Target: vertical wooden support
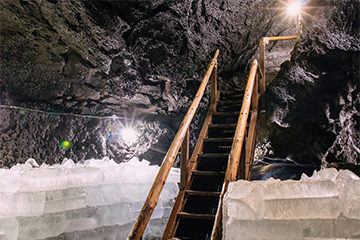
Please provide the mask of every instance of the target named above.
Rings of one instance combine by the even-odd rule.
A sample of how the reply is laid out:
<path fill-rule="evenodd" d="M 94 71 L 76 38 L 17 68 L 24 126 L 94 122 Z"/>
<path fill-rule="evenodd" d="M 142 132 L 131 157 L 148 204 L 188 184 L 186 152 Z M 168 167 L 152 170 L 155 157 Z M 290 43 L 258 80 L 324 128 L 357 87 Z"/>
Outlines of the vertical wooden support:
<path fill-rule="evenodd" d="M 181 171 L 180 180 L 180 188 L 181 190 L 185 189 L 187 181 L 187 169 L 189 157 L 189 128 L 188 128 L 185 136 L 181 146 L 181 162 L 180 167 Z"/>
<path fill-rule="evenodd" d="M 246 175 L 246 160 L 248 157 L 248 152 L 246 150 L 245 146 L 247 146 L 251 140 L 250 141 L 246 135 L 247 135 L 247 131 L 245 129 L 245 132 L 244 143 L 243 143 L 241 152 L 239 164 L 238 173 L 237 179 L 245 179 Z"/>
<path fill-rule="evenodd" d="M 260 108 L 261 110 L 265 110 L 265 99 L 266 83 L 265 56 L 265 47 L 268 42 L 268 39 L 266 38 L 261 38 L 260 41 L 260 68 L 261 78 L 259 83 L 260 97 Z"/>
<path fill-rule="evenodd" d="M 260 110 L 265 110 L 265 99 L 266 83 L 266 79 L 265 60 L 265 48 L 267 44 L 271 41 L 286 40 L 296 39 L 301 35 L 290 35 L 288 36 L 284 36 L 266 37 L 262 37 L 259 42 L 260 48 L 260 64 L 259 62 L 260 67 L 261 79 L 259 83 L 260 91 L 260 101 L 259 99 L 260 105 Z"/>
<path fill-rule="evenodd" d="M 252 106 L 252 110 L 254 110 L 258 111 L 259 94 L 259 90 L 258 87 L 259 89 L 258 80 L 258 74 L 256 74 L 255 79 L 253 91 L 252 101 L 251 106 Z"/>
<path fill-rule="evenodd" d="M 245 173 L 244 178 L 246 180 L 251 180 L 251 176 L 253 160 L 255 147 L 255 142 L 257 127 L 258 114 L 257 110 L 253 110 L 251 113 L 249 128 L 249 131 L 246 144 L 245 155 L 245 164 L 244 169 Z"/>
<path fill-rule="evenodd" d="M 212 72 L 211 79 L 211 100 L 210 104 L 215 104 L 217 95 L 217 61 L 215 58 L 215 64 Z"/>

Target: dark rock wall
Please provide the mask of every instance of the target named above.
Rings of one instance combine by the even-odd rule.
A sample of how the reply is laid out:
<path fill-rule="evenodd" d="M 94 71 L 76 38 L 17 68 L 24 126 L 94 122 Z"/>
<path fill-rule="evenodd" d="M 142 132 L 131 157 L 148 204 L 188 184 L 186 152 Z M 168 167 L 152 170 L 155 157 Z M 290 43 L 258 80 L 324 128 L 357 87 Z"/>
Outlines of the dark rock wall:
<path fill-rule="evenodd" d="M 360 157 L 360 95 L 359 91 L 360 71 L 360 1 L 316 1 L 310 10 L 311 16 L 304 16 L 304 31 L 292 54 L 291 60 L 282 64 L 281 70 L 268 89 L 267 94 L 267 110 L 272 119 L 267 123 L 270 130 L 268 136 L 276 155 L 284 158 L 290 155 L 294 158 L 304 162 L 316 162 L 320 163 L 345 162 L 359 163 Z"/>
<path fill-rule="evenodd" d="M 0 5 L 1 56 L 0 61 L 0 100 L 2 105 L 13 105 L 46 111 L 41 113 L 16 109 L 0 108 L 1 116 L 0 127 L 1 131 L 0 166 L 9 166 L 32 157 L 40 162 L 55 163 L 68 156 L 77 161 L 93 157 L 99 158 L 109 154 L 118 162 L 140 154 L 157 162 L 161 161 L 198 87 L 215 49 L 220 49 L 219 62 L 219 88 L 226 89 L 244 86 L 250 59 L 257 58 L 258 40 L 264 36 L 297 34 L 296 22 L 282 14 L 281 3 L 277 1 L 188 0 L 128 1 L 99 1 L 1 0 Z M 294 119 L 301 119 L 309 113 L 296 105 L 301 100 L 292 101 L 293 93 L 287 94 L 289 86 L 281 76 L 303 71 L 304 76 L 324 80 L 316 81 L 327 87 L 316 87 L 315 95 L 305 94 L 302 98 L 306 100 L 321 94 L 325 95 L 319 101 L 312 127 L 302 129 L 308 131 L 318 131 L 315 142 L 322 147 L 309 151 L 308 155 L 336 156 L 342 145 L 337 137 L 345 126 L 339 119 L 341 109 L 354 105 L 354 116 L 358 110 L 355 99 L 358 88 L 356 67 L 359 35 L 358 14 L 358 1 L 309 1 L 321 7 L 309 11 L 301 41 L 297 44 L 291 62 L 284 64 L 281 73 L 269 89 L 268 98 L 269 113 L 287 112 L 286 118 L 278 118 L 277 122 L 288 123 L 293 126 L 299 126 L 304 123 L 289 123 Z M 62 113 L 69 113 L 102 117 L 115 115 L 121 117 L 123 125 L 136 125 L 148 133 L 138 145 L 141 151 L 109 138 L 109 118 L 91 118 L 66 115 Z M 337 54 L 341 55 L 352 70 L 352 100 L 348 100 L 348 90 L 339 93 L 337 86 L 326 84 L 326 77 L 345 81 L 344 68 L 338 68 L 336 78 L 331 71 L 324 71 L 324 62 L 339 58 Z M 296 138 L 290 127 L 276 129 L 269 121 L 271 132 L 269 139 L 280 154 L 294 145 L 282 145 L 285 137 L 304 144 L 304 137 Z M 198 131 L 206 111 L 208 91 L 191 128 Z M 312 90 L 312 84 L 305 79 L 305 84 L 292 81 L 294 92 L 300 86 Z M 331 101 L 332 95 L 326 88 L 341 95 L 346 104 L 339 100 L 337 105 Z M 72 142 L 72 149 L 64 149 L 58 144 L 66 138 Z M 267 51 L 274 51 L 280 43 L 270 43 Z M 357 150 L 348 145 L 347 149 L 354 154 Z M 333 114 L 327 118 L 326 108 Z M 338 109 L 339 115 L 334 114 L 334 108 Z M 286 91 L 284 97 L 278 93 Z M 194 145 L 196 136 L 191 138 Z M 337 11 L 336 6 L 343 10 Z"/>

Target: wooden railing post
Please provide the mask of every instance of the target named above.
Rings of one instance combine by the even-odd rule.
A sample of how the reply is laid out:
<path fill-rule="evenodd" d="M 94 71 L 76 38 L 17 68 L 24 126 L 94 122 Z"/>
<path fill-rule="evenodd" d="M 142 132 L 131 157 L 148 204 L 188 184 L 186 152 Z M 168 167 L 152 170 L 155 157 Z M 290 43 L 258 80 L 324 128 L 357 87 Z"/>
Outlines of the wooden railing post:
<path fill-rule="evenodd" d="M 266 83 L 265 56 L 265 47 L 268 43 L 269 42 L 268 38 L 265 37 L 260 39 L 260 68 L 261 78 L 259 83 L 260 97 L 260 108 L 261 110 L 265 110 L 265 99 Z"/>
<path fill-rule="evenodd" d="M 216 102 L 217 92 L 217 60 L 215 60 L 215 65 L 213 69 L 213 71 L 211 77 L 211 99 L 210 104 L 214 104 Z"/>
<path fill-rule="evenodd" d="M 259 82 L 258 84 L 259 78 L 257 73 L 255 77 L 254 87 L 252 95 L 254 96 L 252 96 L 252 100 L 251 107 L 252 105 L 252 110 L 256 110 L 258 111 L 259 94 Z"/>
<path fill-rule="evenodd" d="M 259 83 L 260 91 L 260 101 L 259 99 L 260 105 L 260 110 L 265 110 L 265 99 L 266 83 L 266 79 L 265 60 L 265 48 L 269 41 L 287 40 L 296 39 L 301 35 L 301 31 L 299 35 L 280 36 L 268 37 L 262 37 L 259 42 L 260 48 L 260 67 L 261 79 Z"/>
<path fill-rule="evenodd" d="M 180 180 L 180 190 L 185 189 L 187 181 L 187 169 L 189 157 L 189 128 L 188 128 L 184 139 L 181 146 L 181 160 L 180 167 L 181 171 Z"/>

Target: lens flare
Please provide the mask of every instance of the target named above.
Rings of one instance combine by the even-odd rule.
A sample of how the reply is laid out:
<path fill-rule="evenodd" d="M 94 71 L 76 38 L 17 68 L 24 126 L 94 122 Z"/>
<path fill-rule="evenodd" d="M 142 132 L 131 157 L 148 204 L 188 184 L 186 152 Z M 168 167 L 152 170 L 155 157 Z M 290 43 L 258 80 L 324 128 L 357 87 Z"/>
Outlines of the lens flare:
<path fill-rule="evenodd" d="M 28 112 L 26 110 L 22 109 L 21 111 L 20 109 L 20 114 L 24 115 Z"/>
<path fill-rule="evenodd" d="M 298 14 L 300 10 L 301 6 L 300 2 L 296 1 L 291 3 L 290 3 L 288 7 L 288 12 L 292 15 Z"/>
<path fill-rule="evenodd" d="M 60 142 L 60 146 L 63 150 L 67 150 L 71 149 L 72 145 L 72 143 L 71 142 L 67 140 L 62 140 L 64 141 Z"/>
<path fill-rule="evenodd" d="M 133 130 L 135 129 L 127 128 L 123 128 L 121 131 L 121 138 L 124 142 L 129 143 L 133 143 L 137 140 L 138 136 L 136 135 L 138 135 L 137 131 Z"/>
<path fill-rule="evenodd" d="M 113 141 L 118 140 L 125 142 L 127 144 L 131 144 L 135 142 L 138 138 L 138 132 L 134 129 L 130 127 L 124 127 L 120 120 L 116 119 L 111 119 L 108 124 L 107 126 L 107 130 L 109 133 L 109 140 Z"/>
<path fill-rule="evenodd" d="M 121 131 L 124 127 L 120 120 L 116 119 L 111 119 L 108 124 L 107 127 L 107 129 L 109 133 L 109 139 L 113 141 L 117 139 L 120 139 L 121 135 Z"/>

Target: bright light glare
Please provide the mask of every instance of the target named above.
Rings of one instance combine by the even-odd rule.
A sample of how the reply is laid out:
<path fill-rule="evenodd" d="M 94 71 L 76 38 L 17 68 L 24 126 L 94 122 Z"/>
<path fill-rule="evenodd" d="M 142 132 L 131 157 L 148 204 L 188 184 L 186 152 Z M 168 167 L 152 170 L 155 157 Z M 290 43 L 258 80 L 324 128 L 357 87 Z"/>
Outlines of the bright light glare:
<path fill-rule="evenodd" d="M 288 12 L 292 15 L 298 14 L 300 10 L 301 4 L 299 2 L 295 1 L 295 2 L 290 3 L 288 7 Z"/>
<path fill-rule="evenodd" d="M 123 128 L 121 131 L 121 137 L 124 142 L 129 143 L 133 143 L 137 140 L 138 136 L 137 130 L 136 132 L 134 129 L 128 128 Z"/>

